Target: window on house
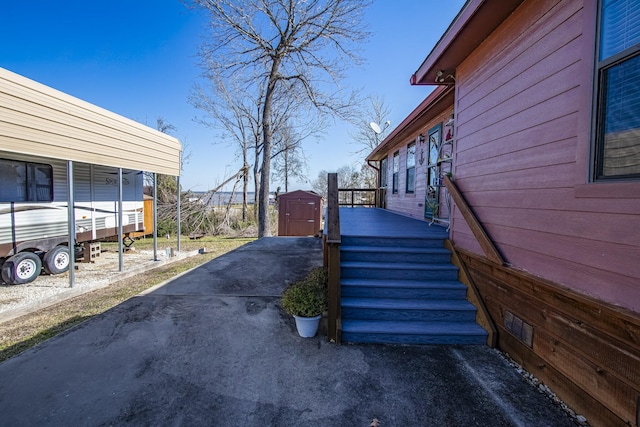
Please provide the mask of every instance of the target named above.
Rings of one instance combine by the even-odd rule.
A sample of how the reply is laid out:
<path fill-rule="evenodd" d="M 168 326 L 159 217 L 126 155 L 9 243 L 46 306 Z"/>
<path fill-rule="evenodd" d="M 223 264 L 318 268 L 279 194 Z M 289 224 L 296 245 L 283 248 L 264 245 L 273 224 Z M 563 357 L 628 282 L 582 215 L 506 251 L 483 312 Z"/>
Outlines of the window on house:
<path fill-rule="evenodd" d="M 398 191 L 399 168 L 399 153 L 397 150 L 393 155 L 393 163 L 392 168 L 393 166 L 392 185 L 392 193 L 396 194 Z"/>
<path fill-rule="evenodd" d="M 53 200 L 53 174 L 51 165 L 0 159 L 0 202 L 13 202 L 42 201 L 49 202 Z"/>
<path fill-rule="evenodd" d="M 600 4 L 599 45 L 599 54 L 597 60 L 597 90 L 598 95 L 595 139 L 594 168 L 594 176 L 595 180 L 617 178 L 640 178 L 640 3 L 636 0 L 602 0 Z"/>
<path fill-rule="evenodd" d="M 380 167 L 380 187 L 385 189 L 388 185 L 388 158 L 386 157 L 381 160 Z"/>
<path fill-rule="evenodd" d="M 408 145 L 407 149 L 406 172 L 406 193 L 414 193 L 415 189 L 415 151 L 416 147 L 414 143 Z"/>

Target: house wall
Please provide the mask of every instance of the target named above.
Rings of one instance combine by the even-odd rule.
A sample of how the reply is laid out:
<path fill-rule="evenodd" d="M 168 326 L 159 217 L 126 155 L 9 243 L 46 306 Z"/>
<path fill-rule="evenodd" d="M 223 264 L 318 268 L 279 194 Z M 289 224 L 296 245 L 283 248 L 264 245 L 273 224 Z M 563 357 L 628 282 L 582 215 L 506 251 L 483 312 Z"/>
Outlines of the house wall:
<path fill-rule="evenodd" d="M 439 123 L 443 123 L 447 121 L 453 112 L 453 108 L 447 108 L 435 118 L 421 125 L 420 129 L 412 133 L 404 140 L 402 144 L 389 149 L 387 154 L 388 158 L 388 179 L 386 199 L 386 209 L 406 215 L 424 220 L 427 169 L 428 157 L 428 144 L 427 137 L 428 131 Z M 412 194 L 406 194 L 406 169 L 407 147 L 412 142 L 416 142 L 416 149 L 415 192 Z M 392 191 L 393 163 L 393 154 L 399 150 L 400 161 L 398 193 L 393 195 Z M 425 136 L 424 143 L 420 145 L 418 137 L 421 134 Z M 423 156 L 424 162 L 420 164 L 420 157 Z M 447 211 L 445 206 L 443 213 Z"/>
<path fill-rule="evenodd" d="M 453 176 L 456 184 L 509 265 L 498 266 L 486 258 L 458 210 L 454 207 L 451 237 L 498 330 L 498 346 L 537 377 L 593 426 L 640 425 L 640 228 L 640 182 L 589 183 L 590 141 L 596 14 L 596 1 L 534 0 L 525 2 L 456 69 L 456 133 Z"/>
<path fill-rule="evenodd" d="M 588 184 L 588 155 L 592 88 L 595 15 L 595 2 L 546 0 L 526 2 L 456 69 L 456 130 L 454 178 L 464 196 L 505 258 L 513 266 L 599 299 L 640 313 L 640 183 Z M 458 210 L 453 213 L 452 239 L 460 247 L 479 254 L 480 249 Z"/>

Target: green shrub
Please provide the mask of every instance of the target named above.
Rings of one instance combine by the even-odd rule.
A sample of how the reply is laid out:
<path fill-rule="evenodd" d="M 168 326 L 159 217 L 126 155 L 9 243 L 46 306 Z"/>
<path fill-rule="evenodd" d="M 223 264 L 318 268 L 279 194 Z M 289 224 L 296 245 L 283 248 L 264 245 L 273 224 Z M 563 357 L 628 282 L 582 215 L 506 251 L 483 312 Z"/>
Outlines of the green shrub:
<path fill-rule="evenodd" d="M 311 271 L 304 279 L 294 282 L 283 292 L 281 301 L 282 307 L 288 314 L 303 317 L 313 317 L 321 314 L 327 309 L 327 274 L 323 268 L 318 268 Z"/>

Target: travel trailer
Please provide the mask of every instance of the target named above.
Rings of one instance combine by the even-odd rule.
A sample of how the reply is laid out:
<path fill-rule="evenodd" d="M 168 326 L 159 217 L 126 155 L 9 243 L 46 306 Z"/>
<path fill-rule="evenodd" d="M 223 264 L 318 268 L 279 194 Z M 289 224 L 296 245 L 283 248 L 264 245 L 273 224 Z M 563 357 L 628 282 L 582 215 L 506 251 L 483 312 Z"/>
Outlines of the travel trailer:
<path fill-rule="evenodd" d="M 0 258 L 2 278 L 5 283 L 12 284 L 29 283 L 37 278 L 42 268 L 49 274 L 58 274 L 67 271 L 69 264 L 68 231 L 68 198 L 67 165 L 64 161 L 31 156 L 23 156 L 0 152 Z M 74 192 L 76 244 L 118 235 L 118 169 L 103 166 L 83 164 L 75 164 L 73 186 Z M 126 170 L 122 173 L 123 230 L 125 234 L 144 230 L 143 215 L 143 177 L 141 171 Z"/>

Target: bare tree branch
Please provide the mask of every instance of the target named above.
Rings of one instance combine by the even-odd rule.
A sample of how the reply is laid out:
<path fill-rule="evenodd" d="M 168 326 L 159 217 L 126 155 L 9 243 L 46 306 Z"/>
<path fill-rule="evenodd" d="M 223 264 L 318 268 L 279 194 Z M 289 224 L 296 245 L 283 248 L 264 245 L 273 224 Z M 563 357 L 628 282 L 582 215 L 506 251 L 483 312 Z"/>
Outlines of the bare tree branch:
<path fill-rule="evenodd" d="M 318 115 L 329 115 L 345 118 L 350 118 L 349 107 L 353 105 L 354 93 L 343 89 L 339 85 L 348 64 L 360 64 L 360 59 L 352 47 L 369 37 L 362 25 L 362 13 L 372 0 L 192 0 L 193 5 L 207 11 L 211 19 L 209 37 L 200 51 L 201 63 L 208 75 L 217 75 L 225 79 L 236 79 L 249 87 L 256 86 L 264 87 L 261 114 L 262 139 L 258 217 L 259 237 L 270 235 L 268 216 L 268 203 L 274 121 L 278 108 L 292 100 L 309 104 L 314 107 Z"/>

